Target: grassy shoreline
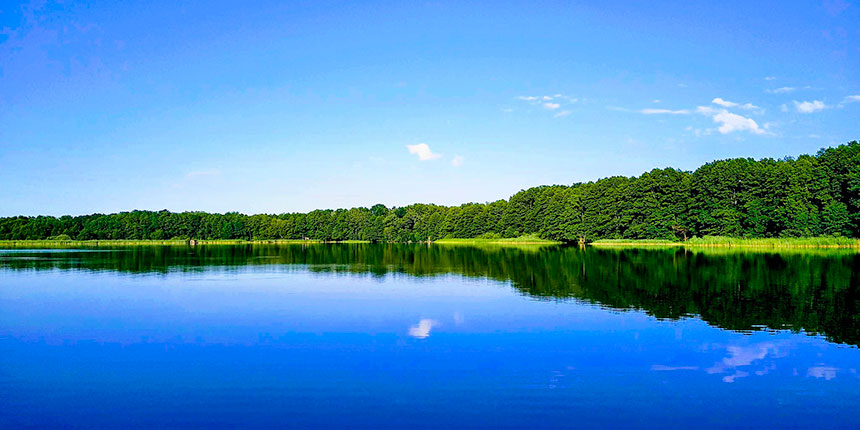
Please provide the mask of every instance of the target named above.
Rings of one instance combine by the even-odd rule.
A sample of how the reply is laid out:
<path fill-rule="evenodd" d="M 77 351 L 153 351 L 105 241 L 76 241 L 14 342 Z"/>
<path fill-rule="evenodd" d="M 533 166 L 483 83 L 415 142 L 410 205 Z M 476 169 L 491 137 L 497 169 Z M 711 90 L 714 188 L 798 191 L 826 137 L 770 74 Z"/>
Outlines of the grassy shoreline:
<path fill-rule="evenodd" d="M 524 235 L 519 237 L 507 238 L 492 237 L 464 238 L 445 238 L 432 241 L 433 244 L 452 245 L 557 245 L 562 244 L 562 242 L 544 239 L 541 238 L 536 235 Z"/>
<path fill-rule="evenodd" d="M 684 242 L 664 240 L 632 240 L 626 239 L 593 241 L 589 246 L 604 247 L 682 247 L 751 248 L 855 248 L 860 249 L 860 239 L 855 239 L 840 237 L 783 238 L 739 238 L 706 236 L 701 238 L 693 238 Z"/>
<path fill-rule="evenodd" d="M 518 241 L 499 239 L 440 239 L 440 240 L 429 242 L 433 244 L 444 245 L 523 245 L 560 245 L 562 242 L 546 240 L 528 241 Z"/>
<path fill-rule="evenodd" d="M 666 240 L 642 239 L 644 240 L 619 239 L 597 240 L 587 245 L 597 247 L 675 247 L 698 248 L 747 248 L 770 249 L 774 248 L 813 249 L 839 248 L 844 249 L 860 249 L 860 239 L 839 237 L 791 238 L 767 238 L 755 239 L 747 238 L 713 237 L 706 236 L 701 238 L 693 238 L 685 242 Z M 77 246 L 84 247 L 117 246 L 186 246 L 192 244 L 189 240 L 87 240 L 83 241 L 71 240 L 0 240 L 0 247 L 40 247 L 44 248 Z M 563 242 L 541 239 L 533 234 L 514 238 L 447 238 L 429 242 L 433 244 L 444 245 L 559 245 Z M 197 240 L 192 245 L 244 245 L 267 244 L 351 244 L 372 242 L 358 240 L 334 241 L 289 239 L 273 239 L 269 240 Z"/>

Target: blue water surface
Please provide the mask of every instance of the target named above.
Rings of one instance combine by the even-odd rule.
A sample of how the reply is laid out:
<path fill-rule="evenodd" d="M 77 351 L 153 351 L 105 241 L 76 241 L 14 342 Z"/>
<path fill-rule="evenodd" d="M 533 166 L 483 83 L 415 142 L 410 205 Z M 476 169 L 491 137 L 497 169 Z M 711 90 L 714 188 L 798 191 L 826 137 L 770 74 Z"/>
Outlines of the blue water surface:
<path fill-rule="evenodd" d="M 174 255 L 106 256 L 102 254 L 42 251 L 16 254 L 0 252 L 0 423 L 3 428 L 544 428 L 857 428 L 860 422 L 860 350 L 851 342 L 858 315 L 811 315 L 841 321 L 835 330 L 823 323 L 793 321 L 792 313 L 757 311 L 758 324 L 738 330 L 733 321 L 688 313 L 670 317 L 660 315 L 669 298 L 650 307 L 648 296 L 623 292 L 625 277 L 616 278 L 622 292 L 602 301 L 589 283 L 551 287 L 567 293 L 545 295 L 529 291 L 546 285 L 525 287 L 513 272 L 506 281 L 495 269 L 466 269 L 476 258 L 445 256 L 458 263 L 433 259 L 416 270 L 422 250 L 403 261 L 365 261 L 359 256 L 329 256 L 320 261 L 294 262 L 279 252 L 266 258 L 249 249 L 247 259 L 219 259 L 217 255 L 190 262 L 177 256 L 201 253 L 193 248 Z M 643 263 L 614 254 L 588 261 L 587 270 L 616 270 L 609 263 L 660 269 L 669 255 L 657 254 Z M 535 258 L 552 264 L 553 253 L 598 251 L 548 249 L 504 252 L 512 271 Z M 850 275 L 833 300 L 857 300 L 837 295 L 857 288 Z M 744 255 L 746 268 L 774 255 Z M 668 303 L 672 309 L 700 299 Z M 547 269 L 549 282 L 561 276 Z M 782 279 L 789 288 L 797 277 Z M 773 317 L 787 328 L 774 328 Z M 159 258 L 157 265 L 142 260 Z"/>

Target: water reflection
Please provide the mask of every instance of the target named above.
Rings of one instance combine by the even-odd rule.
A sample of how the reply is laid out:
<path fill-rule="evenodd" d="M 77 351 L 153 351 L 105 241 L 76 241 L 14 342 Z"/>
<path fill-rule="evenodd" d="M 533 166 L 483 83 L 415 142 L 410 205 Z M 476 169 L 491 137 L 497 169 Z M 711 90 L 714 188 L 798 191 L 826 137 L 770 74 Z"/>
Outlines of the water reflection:
<path fill-rule="evenodd" d="M 409 328 L 408 332 L 409 336 L 421 339 L 424 339 L 430 336 L 430 333 L 433 328 L 438 325 L 437 321 L 430 319 L 421 319 L 417 324 Z"/>
<path fill-rule="evenodd" d="M 838 369 L 833 367 L 825 366 L 815 366 L 809 368 L 807 372 L 807 376 L 821 379 L 830 380 L 835 378 Z"/>
<path fill-rule="evenodd" d="M 674 249 L 580 249 L 564 247 L 522 248 L 366 244 L 300 246 L 299 245 L 164 247 L 115 248 L 112 252 L 44 251 L 21 253 L 0 251 L 0 268 L 8 270 L 69 270 L 112 271 L 135 274 L 164 274 L 176 272 L 240 272 L 252 267 L 268 267 L 277 272 L 298 266 L 319 273 L 365 273 L 375 277 L 397 272 L 419 277 L 453 274 L 507 281 L 524 294 L 542 300 L 583 300 L 616 310 L 640 309 L 657 318 L 672 319 L 694 316 L 722 328 L 747 332 L 769 329 L 821 334 L 834 342 L 860 345 L 860 278 L 853 269 L 860 266 L 860 255 L 854 252 L 836 251 L 747 253 L 734 251 L 689 251 Z M 415 333 L 430 333 L 433 323 L 418 323 Z"/>
<path fill-rule="evenodd" d="M 126 248 L 105 252 L 54 252 L 0 253 L 0 423 L 11 428 L 284 428 L 569 428 L 573 425 L 585 428 L 852 428 L 858 421 L 858 348 L 774 328 L 823 333 L 831 340 L 857 341 L 857 280 L 852 271 L 857 258 L 852 253 L 783 254 L 691 253 L 662 250 L 495 249 L 373 245 Z"/>
<path fill-rule="evenodd" d="M 721 374 L 730 373 L 722 378 L 723 381 L 729 383 L 733 382 L 737 379 L 749 376 L 753 366 L 757 366 L 754 372 L 757 376 L 762 376 L 775 369 L 775 359 L 786 356 L 785 347 L 781 348 L 772 342 L 764 342 L 746 346 L 733 345 L 726 348 L 729 355 L 709 368 L 704 370 L 710 374 Z M 765 358 L 769 359 L 767 363 L 763 365 L 759 365 Z"/>

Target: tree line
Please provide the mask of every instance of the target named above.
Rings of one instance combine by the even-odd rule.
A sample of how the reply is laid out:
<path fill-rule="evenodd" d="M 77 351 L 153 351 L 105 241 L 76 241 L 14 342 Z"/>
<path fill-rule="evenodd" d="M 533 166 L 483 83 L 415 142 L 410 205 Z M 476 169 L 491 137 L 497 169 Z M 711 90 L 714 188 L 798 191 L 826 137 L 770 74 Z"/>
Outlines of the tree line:
<path fill-rule="evenodd" d="M 316 210 L 306 213 L 262 214 L 150 211 L 138 211 L 77 216 L 21 216 L 0 218 L 0 240 L 70 239 L 74 240 L 259 239 L 367 240 L 377 242 L 412 242 L 450 238 L 503 238 L 533 234 L 545 239 L 564 241 L 607 239 L 686 239 L 690 237 L 710 235 L 755 238 L 829 236 L 860 237 L 860 143 L 855 141 L 835 147 L 822 149 L 813 155 L 775 159 L 737 158 L 710 162 L 691 172 L 671 168 L 655 169 L 636 177 L 614 176 L 586 183 L 540 186 L 520 191 L 506 200 L 450 206 L 419 204 L 389 208 L 381 204 L 350 209 Z"/>

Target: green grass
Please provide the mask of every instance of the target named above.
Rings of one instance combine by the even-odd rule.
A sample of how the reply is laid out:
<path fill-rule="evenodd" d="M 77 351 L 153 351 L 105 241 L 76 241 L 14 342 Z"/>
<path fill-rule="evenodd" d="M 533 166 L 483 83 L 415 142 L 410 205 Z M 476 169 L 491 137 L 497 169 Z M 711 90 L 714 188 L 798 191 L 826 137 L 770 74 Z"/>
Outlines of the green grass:
<path fill-rule="evenodd" d="M 701 238 L 695 237 L 685 242 L 665 240 L 602 240 L 591 242 L 591 246 L 672 246 L 695 247 L 730 247 L 753 248 L 860 248 L 860 240 L 842 237 L 781 238 L 738 238 L 718 236 L 706 236 Z"/>
<path fill-rule="evenodd" d="M 542 239 L 536 235 L 524 235 L 513 238 L 446 238 L 433 241 L 434 244 L 459 245 L 483 245 L 487 244 L 498 245 L 541 245 L 560 244 L 560 242 Z"/>
<path fill-rule="evenodd" d="M 629 245 L 644 246 L 680 246 L 684 243 L 676 241 L 655 239 L 601 239 L 589 243 L 589 245 L 598 246 L 625 246 Z"/>
<path fill-rule="evenodd" d="M 589 246 L 604 247 L 665 247 L 669 246 L 695 248 L 843 248 L 860 249 L 860 239 L 836 237 L 786 238 L 737 238 L 717 236 L 706 236 L 701 238 L 695 237 L 685 242 L 666 240 L 656 240 L 608 239 L 591 242 Z M 188 244 L 188 240 L 89 240 L 85 241 L 67 240 L 0 240 L 0 247 L 40 247 L 44 248 L 57 247 L 137 246 L 146 245 L 168 245 L 179 246 Z M 472 238 L 447 238 L 436 240 L 431 243 L 446 245 L 545 245 L 560 244 L 561 242 L 542 239 L 536 235 L 532 234 L 511 238 L 486 237 Z M 336 242 L 315 240 L 302 240 L 272 239 L 270 240 L 197 240 L 198 245 L 278 244 L 350 243 L 368 243 L 370 242 L 353 240 Z"/>

